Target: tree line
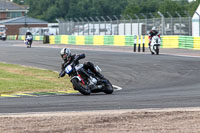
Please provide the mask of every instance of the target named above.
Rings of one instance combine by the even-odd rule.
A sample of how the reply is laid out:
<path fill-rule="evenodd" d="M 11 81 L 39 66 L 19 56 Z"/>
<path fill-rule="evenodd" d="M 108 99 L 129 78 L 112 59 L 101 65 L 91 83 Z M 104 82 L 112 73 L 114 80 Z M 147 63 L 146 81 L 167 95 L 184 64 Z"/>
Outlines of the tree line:
<path fill-rule="evenodd" d="M 188 16 L 188 15 L 192 16 L 197 8 L 200 2 L 200 0 L 192 1 L 194 2 L 189 2 L 186 0 L 14 0 L 14 2 L 21 5 L 25 5 L 29 6 L 29 10 L 28 15 L 32 17 L 48 21 L 49 22 L 56 22 L 56 19 L 67 18 L 91 17 L 100 16 L 111 16 L 111 18 L 111 19 L 115 19 L 112 17 L 113 15 L 120 16 L 125 16 L 129 15 L 130 17 L 135 18 L 135 14 L 142 18 L 142 14 L 147 15 L 145 16 L 150 17 L 150 13 L 152 13 L 155 17 L 159 16 L 157 12 L 160 11 L 163 15 L 167 17 L 169 12 L 173 17 L 178 17 L 176 11 L 182 16 Z"/>

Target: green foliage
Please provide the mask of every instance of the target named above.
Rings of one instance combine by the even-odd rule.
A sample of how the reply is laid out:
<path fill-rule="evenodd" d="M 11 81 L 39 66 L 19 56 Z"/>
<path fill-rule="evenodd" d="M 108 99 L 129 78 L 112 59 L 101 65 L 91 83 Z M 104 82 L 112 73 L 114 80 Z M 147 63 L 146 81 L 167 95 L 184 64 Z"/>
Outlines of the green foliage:
<path fill-rule="evenodd" d="M 29 5 L 30 9 L 28 15 L 37 18 L 45 20 L 51 22 L 55 22 L 57 17 L 57 19 L 64 18 L 75 18 L 82 17 L 82 18 L 86 17 L 103 16 L 123 15 L 125 16 L 128 14 L 134 18 L 134 14 L 138 14 L 139 17 L 141 13 L 147 14 L 148 16 L 150 12 L 158 16 L 157 12 L 159 11 L 166 16 L 168 16 L 167 13 L 168 11 L 173 16 L 177 16 L 175 12 L 177 11 L 177 12 L 183 16 L 187 16 L 185 12 L 189 12 L 191 16 L 192 15 L 193 15 L 200 2 L 200 0 L 196 0 L 196 1 L 190 3 L 186 0 L 132 0 L 14 0 L 15 3 Z M 20 1 L 25 1 L 23 2 Z"/>

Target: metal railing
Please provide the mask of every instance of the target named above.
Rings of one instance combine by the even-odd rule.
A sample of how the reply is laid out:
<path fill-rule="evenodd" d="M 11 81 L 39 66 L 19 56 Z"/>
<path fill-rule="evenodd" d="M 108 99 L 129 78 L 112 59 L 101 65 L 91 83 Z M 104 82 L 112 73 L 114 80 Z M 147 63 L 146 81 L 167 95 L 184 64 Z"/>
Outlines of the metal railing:
<path fill-rule="evenodd" d="M 151 13 L 149 13 L 148 18 L 146 14 L 141 14 L 142 18 L 141 18 L 136 14 L 134 14 L 135 18 L 133 18 L 128 15 L 126 16 L 122 16 L 122 15 L 117 17 L 116 15 L 110 16 L 91 17 L 87 18 L 86 17 L 82 18 L 81 17 L 77 18 L 70 18 L 63 20 L 58 20 L 59 24 L 59 34 L 62 35 L 147 35 L 152 28 L 152 27 L 156 27 L 158 31 L 159 31 L 161 35 L 186 35 L 191 36 L 192 34 L 192 18 L 188 15 L 187 17 L 183 17 L 177 12 L 176 11 L 177 17 L 172 17 L 171 13 L 166 13 L 169 15 L 165 17 L 162 13 L 158 12 L 158 13 L 160 17 L 156 17 Z"/>

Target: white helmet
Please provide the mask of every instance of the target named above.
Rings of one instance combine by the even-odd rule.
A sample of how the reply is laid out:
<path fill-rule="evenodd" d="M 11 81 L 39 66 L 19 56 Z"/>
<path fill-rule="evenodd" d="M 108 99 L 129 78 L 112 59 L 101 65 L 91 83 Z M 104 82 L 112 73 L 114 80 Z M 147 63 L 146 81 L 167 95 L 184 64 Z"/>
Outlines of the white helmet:
<path fill-rule="evenodd" d="M 153 28 L 152 26 L 152 30 L 156 30 L 156 29 L 155 25 Z"/>
<path fill-rule="evenodd" d="M 70 60 L 68 59 L 72 56 L 71 55 L 70 49 L 66 48 L 62 48 L 64 49 L 61 49 L 60 54 L 64 61 L 65 60 Z"/>

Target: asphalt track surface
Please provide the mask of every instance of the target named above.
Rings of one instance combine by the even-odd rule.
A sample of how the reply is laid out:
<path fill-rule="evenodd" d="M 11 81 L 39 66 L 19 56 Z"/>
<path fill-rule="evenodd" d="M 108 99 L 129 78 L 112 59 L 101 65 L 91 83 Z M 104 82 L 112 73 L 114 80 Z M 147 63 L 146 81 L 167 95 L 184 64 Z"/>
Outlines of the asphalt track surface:
<path fill-rule="evenodd" d="M 0 113 L 11 113 L 34 112 L 43 112 L 66 111 L 110 110 L 125 109 L 137 109 L 160 108 L 169 108 L 192 107 L 200 107 L 200 58 L 196 57 L 176 56 L 168 54 L 161 54 L 157 56 L 155 55 L 151 55 L 147 52 L 145 53 L 121 52 L 114 51 L 114 47 L 111 47 L 111 50 L 104 50 L 97 48 L 100 50 L 83 50 L 84 45 L 81 49 L 77 48 L 71 49 L 72 53 L 86 53 L 86 58 L 80 62 L 89 61 L 100 66 L 103 71 L 102 73 L 115 85 L 122 87 L 123 89 L 119 91 L 115 91 L 112 95 L 107 95 L 103 93 L 99 93 L 88 96 L 84 96 L 80 94 L 76 94 L 57 96 L 26 97 L 14 98 L 0 98 Z M 27 48 L 24 46 L 22 41 L 0 41 L 0 62 L 4 62 L 48 69 L 56 71 L 60 71 L 61 59 L 59 53 L 62 47 L 67 45 L 62 45 L 52 48 L 48 46 L 41 47 L 40 45 L 35 45 L 31 48 Z M 200 55 L 200 52 L 191 50 L 188 54 L 196 53 Z"/>

